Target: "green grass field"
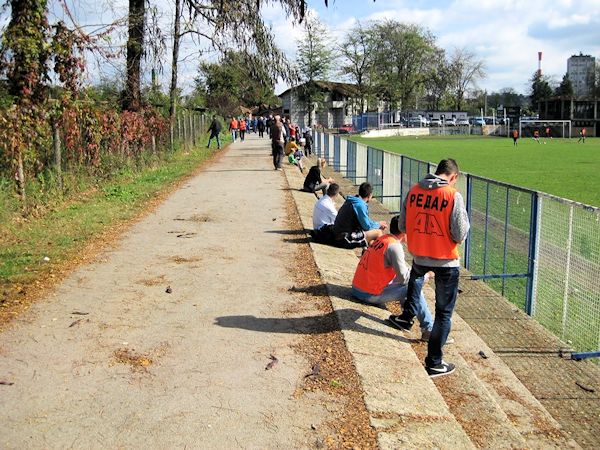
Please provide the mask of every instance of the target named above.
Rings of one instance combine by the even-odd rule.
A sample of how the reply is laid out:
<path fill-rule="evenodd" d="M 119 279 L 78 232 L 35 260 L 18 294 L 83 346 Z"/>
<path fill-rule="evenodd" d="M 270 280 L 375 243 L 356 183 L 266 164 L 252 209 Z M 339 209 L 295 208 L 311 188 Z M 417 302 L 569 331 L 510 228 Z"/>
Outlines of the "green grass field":
<path fill-rule="evenodd" d="M 495 137 L 469 136 L 430 136 L 417 138 L 411 137 L 370 138 L 353 137 L 352 139 L 369 146 L 391 151 L 419 159 L 436 163 L 442 158 L 451 157 L 457 160 L 462 171 L 504 182 L 541 191 L 594 206 L 600 206 L 600 179 L 595 175 L 600 169 L 600 138 L 587 138 L 585 144 L 577 144 L 577 139 L 559 139 L 547 140 L 545 144 L 538 144 L 529 138 L 519 140 L 518 148 L 513 146 L 512 139 Z"/>

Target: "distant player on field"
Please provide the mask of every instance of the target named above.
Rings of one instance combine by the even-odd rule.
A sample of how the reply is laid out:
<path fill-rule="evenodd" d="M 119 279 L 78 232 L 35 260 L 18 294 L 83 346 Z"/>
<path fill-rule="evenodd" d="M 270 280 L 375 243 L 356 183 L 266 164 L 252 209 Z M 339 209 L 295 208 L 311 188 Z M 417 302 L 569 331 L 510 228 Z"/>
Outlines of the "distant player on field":
<path fill-rule="evenodd" d="M 540 137 L 539 132 L 540 131 L 536 129 L 533 133 L 533 140 L 534 140 L 539 144 L 541 144 L 539 137 Z"/>
<path fill-rule="evenodd" d="M 512 133 L 513 143 L 514 146 L 518 146 L 519 132 L 519 131 L 515 129 Z"/>
<path fill-rule="evenodd" d="M 580 136 L 577 142 L 578 143 L 583 142 L 581 143 L 585 143 L 586 132 L 586 128 L 585 127 L 581 129 L 579 135 Z"/>
<path fill-rule="evenodd" d="M 548 139 L 552 139 L 551 133 L 551 129 L 550 127 L 546 127 L 545 132 L 546 138 Z"/>

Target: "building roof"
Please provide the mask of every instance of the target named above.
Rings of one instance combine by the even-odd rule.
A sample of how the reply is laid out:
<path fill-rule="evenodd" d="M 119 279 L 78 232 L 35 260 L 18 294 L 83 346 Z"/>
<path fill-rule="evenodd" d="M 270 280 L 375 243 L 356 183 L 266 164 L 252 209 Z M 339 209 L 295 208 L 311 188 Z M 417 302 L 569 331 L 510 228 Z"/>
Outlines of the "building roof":
<path fill-rule="evenodd" d="M 312 81 L 322 89 L 327 91 L 334 92 L 350 97 L 359 95 L 358 87 L 356 84 L 335 82 L 318 80 Z M 290 88 L 278 95 L 279 98 L 291 91 L 307 84 L 305 83 L 300 85 Z"/>

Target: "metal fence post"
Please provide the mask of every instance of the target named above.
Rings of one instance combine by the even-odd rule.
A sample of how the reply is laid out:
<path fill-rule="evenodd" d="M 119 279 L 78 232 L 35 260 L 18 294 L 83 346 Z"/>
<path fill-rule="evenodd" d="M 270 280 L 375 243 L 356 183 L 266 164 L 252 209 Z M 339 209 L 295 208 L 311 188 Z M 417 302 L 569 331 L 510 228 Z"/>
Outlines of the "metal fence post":
<path fill-rule="evenodd" d="M 526 294 L 525 312 L 531 317 L 535 312 L 535 293 L 537 286 L 537 277 L 534 276 L 537 269 L 539 246 L 540 217 L 539 210 L 539 194 L 535 192 L 532 196 L 532 203 L 530 223 L 530 234 L 528 266 L 528 277 Z"/>
<path fill-rule="evenodd" d="M 468 173 L 466 176 L 467 179 L 466 184 L 466 208 L 469 220 L 469 222 L 472 222 L 472 207 L 471 203 L 472 197 L 472 178 Z M 465 241 L 464 252 L 464 266 L 466 269 L 470 269 L 470 263 L 471 237 L 471 233 L 469 233 Z"/>
<path fill-rule="evenodd" d="M 563 299 L 562 324 L 562 338 L 564 341 L 566 332 L 568 311 L 568 306 L 570 283 L 570 276 L 572 252 L 573 238 L 573 212 L 574 208 L 572 204 L 569 209 L 569 215 L 567 247 L 567 252 L 565 272 L 565 281 Z"/>

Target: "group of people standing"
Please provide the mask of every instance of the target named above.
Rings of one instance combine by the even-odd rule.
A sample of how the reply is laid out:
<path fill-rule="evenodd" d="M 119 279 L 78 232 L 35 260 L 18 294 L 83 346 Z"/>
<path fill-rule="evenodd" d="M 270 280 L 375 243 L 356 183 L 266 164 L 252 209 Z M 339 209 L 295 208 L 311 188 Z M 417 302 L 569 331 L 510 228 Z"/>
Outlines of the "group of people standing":
<path fill-rule="evenodd" d="M 274 170 L 282 170 L 282 166 L 284 155 L 287 155 L 290 163 L 298 166 L 301 172 L 305 171 L 302 160 L 304 156 L 310 156 L 312 153 L 312 146 L 313 140 L 311 128 L 307 127 L 302 134 L 300 128 L 296 125 L 292 124 L 289 118 L 281 118 L 278 114 L 273 117 L 269 117 L 267 120 L 269 135 L 271 142 L 271 150 L 273 161 Z"/>
<path fill-rule="evenodd" d="M 400 214 L 392 218 L 389 225 L 383 221 L 374 221 L 369 216 L 368 206 L 373 196 L 373 187 L 369 182 L 359 185 L 358 196 L 348 196 L 338 212 L 334 203 L 339 193 L 339 187 L 332 178 L 325 179 L 320 172 L 326 163 L 319 158 L 305 179 L 304 189 L 315 193 L 321 190 L 324 194 L 316 203 L 313 212 L 313 238 L 320 242 L 344 248 L 363 247 L 363 253 L 353 276 L 352 295 L 365 304 L 381 305 L 391 301 L 399 301 L 403 307 L 402 315 L 391 315 L 388 320 L 389 324 L 404 331 L 412 329 L 415 316 L 421 327 L 421 340 L 428 342 L 428 351 L 424 367 L 431 378 L 454 373 L 455 365 L 443 360 L 443 346 L 453 341 L 449 336 L 451 320 L 457 297 L 460 265 L 458 246 L 466 239 L 470 226 L 463 197 L 454 187 L 460 175 L 458 164 L 452 159 L 443 159 L 438 165 L 435 174 L 429 174 L 412 187 L 404 200 Z M 431 313 L 422 292 L 423 286 L 431 278 L 435 278 L 435 320 Z M 406 244 L 413 257 L 412 269 L 407 266 L 402 242 Z"/>

